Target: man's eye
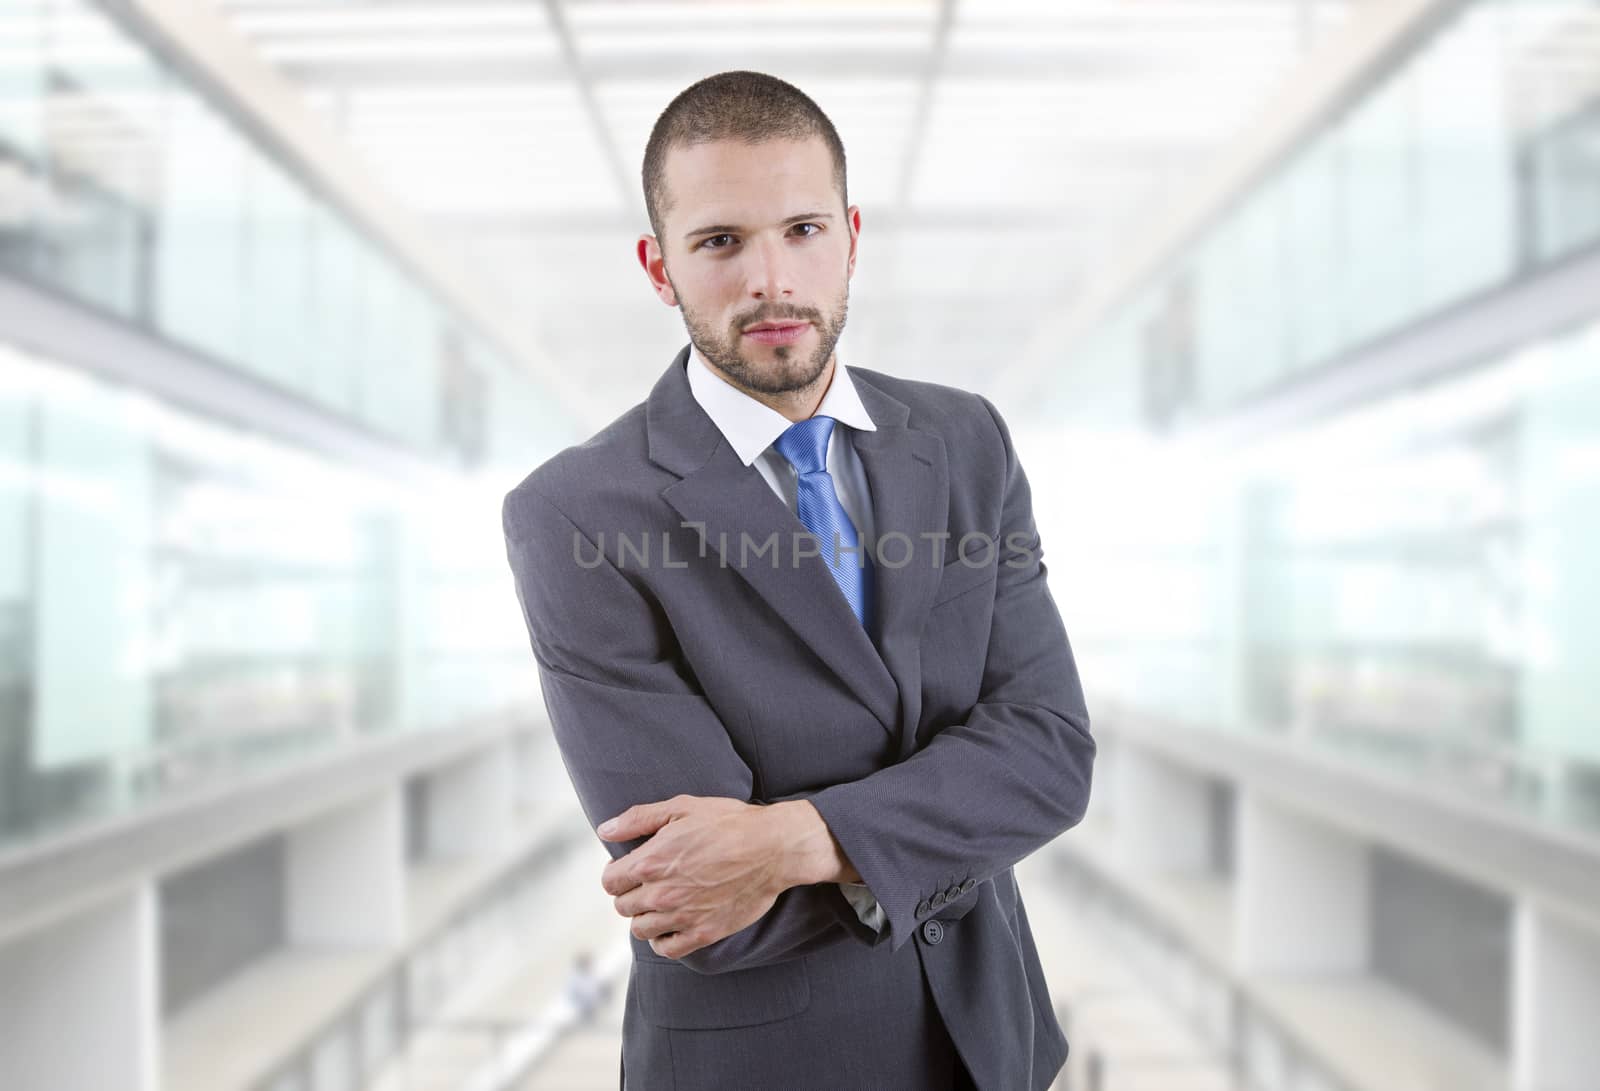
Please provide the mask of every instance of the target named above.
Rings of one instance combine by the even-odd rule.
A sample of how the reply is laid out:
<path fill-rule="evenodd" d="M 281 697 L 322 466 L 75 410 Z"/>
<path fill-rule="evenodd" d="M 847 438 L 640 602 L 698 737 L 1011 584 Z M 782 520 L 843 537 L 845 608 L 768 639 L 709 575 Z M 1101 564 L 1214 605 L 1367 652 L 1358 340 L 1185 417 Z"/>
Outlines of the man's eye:
<path fill-rule="evenodd" d="M 702 245 L 715 249 L 731 244 L 733 236 L 725 233 L 709 237 L 704 240 Z M 727 243 L 719 243 L 718 240 L 728 240 Z"/>
<path fill-rule="evenodd" d="M 821 232 L 821 226 L 815 223 L 806 222 L 804 223 L 793 225 L 796 230 L 802 228 L 810 228 L 817 232 Z M 810 237 L 810 235 L 806 235 L 805 237 Z"/>

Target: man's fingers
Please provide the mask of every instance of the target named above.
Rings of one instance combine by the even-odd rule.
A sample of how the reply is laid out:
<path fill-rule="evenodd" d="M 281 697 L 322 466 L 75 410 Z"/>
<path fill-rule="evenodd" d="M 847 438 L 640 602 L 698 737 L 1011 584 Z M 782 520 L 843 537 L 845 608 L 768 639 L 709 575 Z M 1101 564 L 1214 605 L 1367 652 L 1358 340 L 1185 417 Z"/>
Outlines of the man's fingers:
<path fill-rule="evenodd" d="M 704 938 L 697 933 L 691 932 L 676 932 L 651 940 L 650 945 L 654 952 L 666 958 L 678 959 L 708 945 Z"/>
<path fill-rule="evenodd" d="M 605 866 L 602 872 L 602 887 L 609 895 L 620 896 L 642 885 L 642 881 L 632 873 L 636 862 L 633 857 L 634 853 L 612 861 Z"/>
<path fill-rule="evenodd" d="M 651 835 L 674 817 L 674 804 L 679 797 L 667 800 L 635 805 L 597 827 L 597 833 L 604 841 L 622 841 Z"/>
<path fill-rule="evenodd" d="M 614 903 L 617 913 L 622 916 L 631 917 L 654 911 L 658 911 L 663 907 L 647 905 L 647 900 L 643 885 L 631 888 L 615 898 Z"/>
<path fill-rule="evenodd" d="M 671 913 L 651 911 L 642 913 L 633 917 L 629 932 L 635 937 L 643 940 L 652 940 L 675 931 L 680 923 Z"/>

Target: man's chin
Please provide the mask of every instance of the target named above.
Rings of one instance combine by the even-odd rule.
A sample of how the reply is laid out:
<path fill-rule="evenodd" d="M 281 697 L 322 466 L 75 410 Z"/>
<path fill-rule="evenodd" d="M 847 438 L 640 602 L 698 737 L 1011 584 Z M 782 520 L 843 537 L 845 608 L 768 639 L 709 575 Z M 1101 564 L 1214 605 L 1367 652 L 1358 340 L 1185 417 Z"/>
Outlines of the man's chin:
<path fill-rule="evenodd" d="M 803 390 L 815 383 L 825 369 L 825 361 L 819 366 L 807 355 L 807 357 L 758 361 L 745 360 L 747 381 L 752 388 L 768 394 L 786 394 Z"/>
<path fill-rule="evenodd" d="M 701 349 L 701 355 L 726 376 L 742 386 L 765 393 L 782 393 L 803 388 L 823 370 L 813 366 L 811 353 L 798 357 L 788 345 L 777 354 L 766 352 L 754 356 L 747 351 L 708 353 Z"/>

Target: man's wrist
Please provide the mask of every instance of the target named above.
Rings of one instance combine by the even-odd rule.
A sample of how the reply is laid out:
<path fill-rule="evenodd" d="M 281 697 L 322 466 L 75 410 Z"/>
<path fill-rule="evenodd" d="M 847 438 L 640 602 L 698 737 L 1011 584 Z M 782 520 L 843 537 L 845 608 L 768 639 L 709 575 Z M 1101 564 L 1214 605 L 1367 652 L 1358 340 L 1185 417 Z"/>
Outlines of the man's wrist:
<path fill-rule="evenodd" d="M 783 801 L 768 807 L 779 827 L 779 843 L 782 862 L 781 870 L 788 887 L 830 882 L 861 882 L 861 877 L 846 856 L 818 811 L 807 799 Z"/>

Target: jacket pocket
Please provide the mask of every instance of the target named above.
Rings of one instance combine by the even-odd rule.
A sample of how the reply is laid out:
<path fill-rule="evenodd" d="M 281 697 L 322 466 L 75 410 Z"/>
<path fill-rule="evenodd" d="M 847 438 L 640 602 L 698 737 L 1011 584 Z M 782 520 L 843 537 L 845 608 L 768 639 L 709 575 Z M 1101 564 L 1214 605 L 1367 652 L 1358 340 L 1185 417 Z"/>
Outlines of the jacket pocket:
<path fill-rule="evenodd" d="M 671 1029 L 714 1029 L 756 1025 L 780 1020 L 805 1012 L 810 1002 L 809 979 L 803 958 L 721 974 L 702 974 L 673 961 L 648 961 L 636 959 L 634 966 L 635 988 L 643 1017 L 655 1026 Z"/>

